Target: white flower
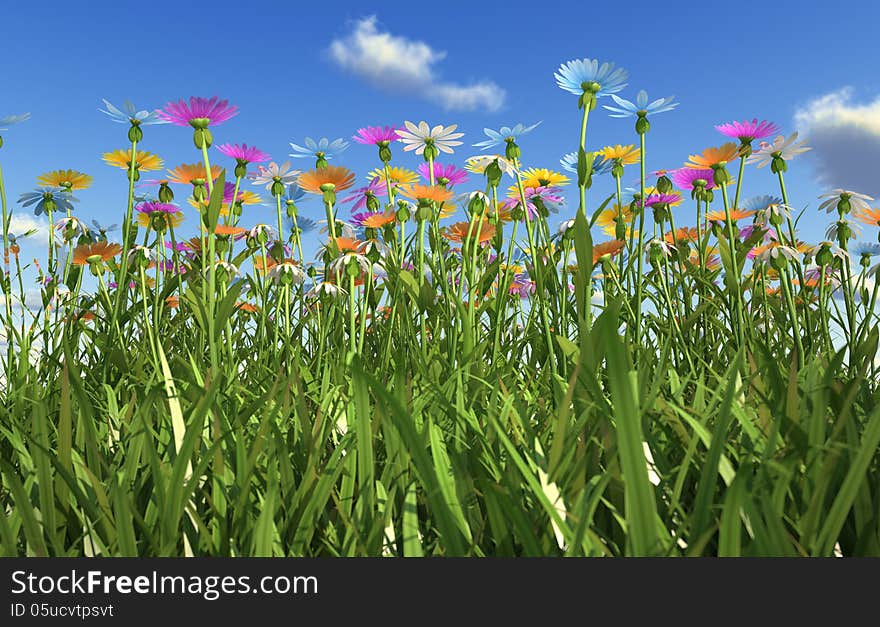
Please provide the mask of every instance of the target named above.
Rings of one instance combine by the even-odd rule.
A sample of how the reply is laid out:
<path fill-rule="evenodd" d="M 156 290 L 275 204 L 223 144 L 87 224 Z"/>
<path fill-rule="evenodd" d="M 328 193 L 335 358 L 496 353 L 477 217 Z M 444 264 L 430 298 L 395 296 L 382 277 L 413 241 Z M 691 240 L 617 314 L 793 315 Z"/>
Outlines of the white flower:
<path fill-rule="evenodd" d="M 300 284 L 305 280 L 305 273 L 297 264 L 292 261 L 287 260 L 277 264 L 272 267 L 266 275 L 277 283 L 280 282 Z"/>
<path fill-rule="evenodd" d="M 271 191 L 272 186 L 276 181 L 286 185 L 290 184 L 295 182 L 301 171 L 297 170 L 291 170 L 291 165 L 289 161 L 286 161 L 280 165 L 274 162 L 270 162 L 268 166 L 258 165 L 258 172 L 248 174 L 248 176 L 255 185 L 264 185 L 266 189 Z"/>
<path fill-rule="evenodd" d="M 511 176 L 515 177 L 517 170 L 510 161 L 501 155 L 476 155 L 465 159 L 465 168 L 470 171 L 479 174 L 484 174 L 486 169 L 493 161 L 497 160 L 502 172 Z"/>
<path fill-rule="evenodd" d="M 559 236 L 563 236 L 567 233 L 569 229 L 573 228 L 575 223 L 575 219 L 573 218 L 561 222 L 558 228 L 558 232 Z"/>
<path fill-rule="evenodd" d="M 769 262 L 776 258 L 783 257 L 791 261 L 796 261 L 800 253 L 798 250 L 789 246 L 777 243 L 777 244 L 769 246 L 756 256 L 757 259 L 763 262 Z"/>
<path fill-rule="evenodd" d="M 140 245 L 135 245 L 128 253 L 128 264 L 131 266 L 136 266 L 139 261 L 143 262 L 144 266 L 148 265 L 154 254 L 150 248 Z"/>
<path fill-rule="evenodd" d="M 772 217 L 775 216 L 783 218 L 789 218 L 793 210 L 791 207 L 782 203 L 771 203 L 763 210 L 764 218 L 768 220 Z"/>
<path fill-rule="evenodd" d="M 352 239 L 354 239 L 356 234 L 354 227 L 350 224 L 338 219 L 335 222 L 337 237 Z M 326 219 L 320 220 L 317 223 L 325 225 L 320 228 L 320 233 L 329 234 L 329 230 Z"/>
<path fill-rule="evenodd" d="M 330 282 L 325 281 L 316 284 L 306 295 L 313 298 L 318 298 L 323 295 L 326 295 L 334 298 L 341 296 L 348 294 L 344 289 Z"/>
<path fill-rule="evenodd" d="M 805 146 L 805 140 L 797 142 L 798 132 L 795 132 L 787 138 L 782 135 L 777 136 L 772 143 L 761 142 L 760 148 L 751 155 L 746 161 L 747 164 L 757 163 L 759 168 L 769 165 L 776 156 L 782 157 L 786 162 L 796 156 L 812 149 L 809 147 Z"/>
<path fill-rule="evenodd" d="M 255 246 L 267 242 L 276 238 L 275 232 L 271 226 L 263 223 L 259 223 L 250 229 L 247 234 L 247 241 L 249 245 Z"/>
<path fill-rule="evenodd" d="M 231 278 L 240 274 L 239 269 L 233 264 L 219 259 L 215 264 L 215 272 L 222 280 Z"/>
<path fill-rule="evenodd" d="M 851 222 L 845 221 L 838 221 L 831 224 L 826 231 L 826 238 L 830 240 L 837 240 L 840 228 L 844 225 L 848 226 L 850 232 L 848 239 L 854 239 L 861 236 L 861 226 L 856 223 Z"/>
<path fill-rule="evenodd" d="M 865 194 L 839 188 L 837 188 L 828 193 L 819 196 L 818 198 L 826 198 L 819 206 L 819 211 L 824 210 L 829 214 L 837 209 L 838 202 L 845 198 L 849 200 L 852 209 L 858 211 L 863 211 L 871 208 L 867 201 L 872 201 L 875 199 Z"/>
<path fill-rule="evenodd" d="M 869 269 L 867 274 L 870 276 L 877 277 L 880 273 L 880 263 L 878 263 L 871 268 Z"/>
<path fill-rule="evenodd" d="M 365 273 L 369 272 L 372 266 L 372 262 L 365 256 L 358 253 L 348 252 L 341 255 L 335 259 L 329 264 L 329 268 L 332 273 L 338 276 L 342 276 L 345 272 L 350 263 L 356 263 L 361 273 Z"/>
<path fill-rule="evenodd" d="M 450 147 L 461 145 L 461 141 L 454 141 L 465 134 L 453 132 L 458 128 L 456 124 L 448 126 L 437 125 L 432 128 L 423 120 L 418 125 L 406 120 L 404 124 L 407 130 L 398 130 L 399 140 L 405 144 L 404 151 L 414 151 L 420 155 L 424 154 L 425 147 L 431 142 L 439 151 L 451 154 L 455 151 Z"/>

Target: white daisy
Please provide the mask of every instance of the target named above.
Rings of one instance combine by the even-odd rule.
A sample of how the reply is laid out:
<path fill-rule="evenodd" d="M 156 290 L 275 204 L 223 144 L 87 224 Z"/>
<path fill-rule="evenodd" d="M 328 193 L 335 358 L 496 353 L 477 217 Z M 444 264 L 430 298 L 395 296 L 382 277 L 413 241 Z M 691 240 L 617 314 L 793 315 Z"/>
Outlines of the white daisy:
<path fill-rule="evenodd" d="M 450 147 L 461 145 L 462 141 L 454 141 L 465 134 L 453 132 L 458 128 L 456 124 L 448 126 L 437 125 L 432 128 L 423 120 L 418 125 L 406 120 L 404 124 L 407 130 L 398 130 L 399 140 L 405 144 L 404 151 L 414 151 L 420 155 L 424 154 L 426 145 L 432 144 L 440 151 L 451 154 L 455 151 Z"/>
<path fill-rule="evenodd" d="M 751 156 L 747 158 L 746 163 L 751 164 L 756 162 L 759 168 L 765 167 L 771 163 L 776 156 L 781 157 L 787 161 L 796 156 L 812 149 L 805 145 L 805 140 L 800 141 L 796 141 L 798 137 L 798 132 L 795 132 L 787 138 L 782 135 L 777 136 L 772 143 L 761 142 L 759 149 L 753 152 Z"/>

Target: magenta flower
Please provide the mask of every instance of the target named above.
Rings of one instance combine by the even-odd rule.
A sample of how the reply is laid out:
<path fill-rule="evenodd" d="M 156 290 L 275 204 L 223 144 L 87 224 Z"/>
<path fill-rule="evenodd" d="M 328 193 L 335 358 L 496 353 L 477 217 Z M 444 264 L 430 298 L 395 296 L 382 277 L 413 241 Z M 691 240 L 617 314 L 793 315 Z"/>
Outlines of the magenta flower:
<path fill-rule="evenodd" d="M 435 162 L 433 164 L 434 177 L 437 182 L 443 184 L 447 187 L 451 187 L 462 183 L 468 181 L 468 172 L 451 164 L 443 164 Z M 427 163 L 423 163 L 418 166 L 418 170 L 426 180 L 430 180 L 428 165 Z"/>
<path fill-rule="evenodd" d="M 351 138 L 358 143 L 369 145 L 367 144 L 377 145 L 381 142 L 391 142 L 396 141 L 399 137 L 397 133 L 398 128 L 403 127 L 387 126 L 370 126 L 358 129 L 357 133 Z"/>
<path fill-rule="evenodd" d="M 764 243 L 768 243 L 772 241 L 778 241 L 778 236 L 775 229 L 758 223 L 753 223 L 739 229 L 739 239 L 744 242 L 749 239 L 756 233 L 763 233 L 762 239 Z M 753 248 L 747 255 L 748 260 L 754 259 L 758 252 L 757 248 Z"/>
<path fill-rule="evenodd" d="M 183 100 L 166 104 L 164 109 L 159 111 L 160 116 L 166 121 L 178 126 L 185 126 L 189 125 L 195 128 L 206 128 L 210 125 L 217 125 L 229 120 L 238 113 L 238 106 L 229 105 L 227 100 L 220 101 L 216 95 L 209 99 L 200 97 L 190 97 L 188 104 Z"/>
<path fill-rule="evenodd" d="M 560 205 L 564 204 L 564 197 L 561 193 L 561 189 L 557 187 L 545 186 L 538 187 L 525 187 L 524 192 L 529 219 L 534 219 L 538 217 L 539 213 L 538 205 L 545 208 L 548 212 L 557 213 Z M 498 206 L 503 210 L 510 211 L 521 205 L 520 199 L 518 194 L 505 200 Z"/>
<path fill-rule="evenodd" d="M 653 207 L 656 205 L 671 205 L 680 203 L 682 199 L 680 194 L 676 192 L 660 194 L 652 194 L 647 197 L 645 201 L 645 206 L 649 207 Z"/>
<path fill-rule="evenodd" d="M 146 214 L 159 213 L 174 214 L 181 210 L 178 206 L 169 203 L 153 202 L 142 202 L 135 207 L 135 210 L 141 213 Z"/>
<path fill-rule="evenodd" d="M 165 247 L 170 250 L 175 250 L 181 252 L 188 250 L 188 245 L 184 242 L 177 242 L 173 245 L 171 241 L 165 241 Z"/>
<path fill-rule="evenodd" d="M 226 143 L 217 146 L 217 150 L 221 153 L 236 160 L 241 164 L 258 163 L 268 161 L 271 156 L 253 146 Z"/>
<path fill-rule="evenodd" d="M 774 123 L 764 120 L 760 122 L 756 118 L 751 121 L 733 122 L 714 126 L 716 130 L 728 137 L 737 139 L 744 143 L 749 143 L 754 140 L 761 139 L 772 136 L 779 131 L 779 127 Z"/>
<path fill-rule="evenodd" d="M 361 209 L 366 206 L 369 196 L 377 196 L 386 194 L 386 183 L 380 179 L 376 178 L 371 181 L 369 185 L 354 190 L 347 196 L 340 201 L 346 203 L 356 201 L 351 210 Z"/>
<path fill-rule="evenodd" d="M 683 190 L 689 191 L 693 191 L 695 181 L 702 180 L 705 182 L 704 189 L 712 189 L 714 186 L 714 172 L 710 169 L 681 168 L 676 170 L 671 171 L 670 174 L 672 180 L 676 186 Z"/>

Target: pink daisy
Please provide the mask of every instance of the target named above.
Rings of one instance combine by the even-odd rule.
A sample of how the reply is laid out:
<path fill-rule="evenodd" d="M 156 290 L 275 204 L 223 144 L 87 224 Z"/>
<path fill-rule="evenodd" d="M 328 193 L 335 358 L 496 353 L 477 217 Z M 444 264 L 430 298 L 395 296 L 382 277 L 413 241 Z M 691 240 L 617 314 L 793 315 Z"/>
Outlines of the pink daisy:
<path fill-rule="evenodd" d="M 387 126 L 367 126 L 369 127 L 360 128 L 352 138 L 355 141 L 362 144 L 368 144 L 377 145 L 381 142 L 391 142 L 396 141 L 399 137 L 397 133 L 398 128 L 403 127 Z"/>
<path fill-rule="evenodd" d="M 733 122 L 714 126 L 716 130 L 728 137 L 739 139 L 740 141 L 749 143 L 754 140 L 769 137 L 773 135 L 779 131 L 779 127 L 774 123 L 764 120 L 760 122 L 756 118 L 751 121 Z"/>
<path fill-rule="evenodd" d="M 190 97 L 188 104 L 184 100 L 168 103 L 163 110 L 159 110 L 159 115 L 166 121 L 178 126 L 185 126 L 189 125 L 195 128 L 205 128 L 209 125 L 217 125 L 229 120 L 238 113 L 238 106 L 229 105 L 227 100 L 220 101 L 216 95 L 209 99 L 200 97 Z"/>

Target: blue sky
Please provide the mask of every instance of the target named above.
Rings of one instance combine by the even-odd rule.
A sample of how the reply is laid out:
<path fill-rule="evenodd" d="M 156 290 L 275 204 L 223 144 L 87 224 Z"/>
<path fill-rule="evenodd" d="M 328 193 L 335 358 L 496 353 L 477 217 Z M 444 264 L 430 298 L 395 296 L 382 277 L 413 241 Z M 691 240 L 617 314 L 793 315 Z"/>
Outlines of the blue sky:
<path fill-rule="evenodd" d="M 816 196 L 835 182 L 880 195 L 880 178 L 857 162 L 880 152 L 880 54 L 874 38 L 880 10 L 875 2 L 848 2 L 846 10 L 809 8 L 802 2 L 744 2 L 721 5 L 676 2 L 576 3 L 570 2 L 318 3 L 167 2 L 127 3 L 90 1 L 88 11 L 66 3 L 16 3 L 4 8 L 0 46 L 0 116 L 30 111 L 34 118 L 5 132 L 0 158 L 11 202 L 35 186 L 35 176 L 54 168 L 76 168 L 95 176 L 94 187 L 78 193 L 80 216 L 118 223 L 125 206 L 126 174 L 103 164 L 100 153 L 126 146 L 126 129 L 97 112 L 103 97 L 117 104 L 129 98 L 140 108 L 154 108 L 191 95 L 219 95 L 240 106 L 240 115 L 214 130 L 215 142 L 247 142 L 271 153 L 277 162 L 287 159 L 290 141 L 301 143 L 305 136 L 349 137 L 360 126 L 426 120 L 432 124 L 458 123 L 466 143 L 451 161 L 461 164 L 483 137 L 481 128 L 544 121 L 539 128 L 521 140 L 525 165 L 558 168 L 558 157 L 577 148 L 579 121 L 576 98 L 556 87 L 552 74 L 561 62 L 586 57 L 615 62 L 630 72 L 629 86 L 621 95 L 630 99 L 643 87 L 651 97 L 675 95 L 680 108 L 655 117 L 648 139 L 648 169 L 679 167 L 690 153 L 723 143 L 713 124 L 756 117 L 776 121 L 788 135 L 797 120 L 806 139 L 817 138 L 816 150 L 791 162 L 787 181 L 793 206 L 811 205 L 801 225 L 805 239 L 819 240 L 829 219 L 815 212 Z M 145 129 L 143 148 L 162 155 L 168 166 L 199 161 L 189 129 L 157 125 Z M 591 117 L 587 148 L 637 141 L 631 120 L 611 119 L 598 108 Z M 354 144 L 336 162 L 363 174 L 378 164 L 375 148 Z M 779 192 L 770 170 L 749 168 L 744 196 Z M 243 223 L 274 222 L 272 206 L 247 208 Z M 613 187 L 610 178 L 597 181 L 589 197 L 595 206 Z M 397 147 L 394 163 L 413 168 L 421 161 Z M 304 215 L 322 218 L 321 206 L 314 201 L 301 206 Z M 678 224 L 685 224 L 693 211 L 688 203 L 679 210 Z M 183 201 L 190 229 L 197 225 L 193 210 Z M 574 214 L 575 190 L 569 190 L 571 205 L 558 219 Z M 313 167 L 311 160 L 297 160 L 302 170 Z M 213 162 L 232 165 L 215 153 Z M 623 180 L 638 178 L 633 168 Z"/>

